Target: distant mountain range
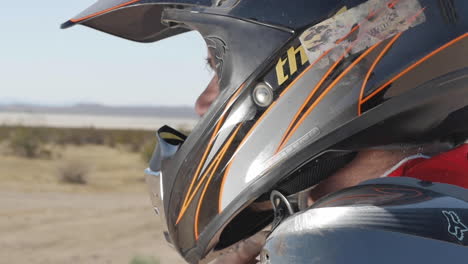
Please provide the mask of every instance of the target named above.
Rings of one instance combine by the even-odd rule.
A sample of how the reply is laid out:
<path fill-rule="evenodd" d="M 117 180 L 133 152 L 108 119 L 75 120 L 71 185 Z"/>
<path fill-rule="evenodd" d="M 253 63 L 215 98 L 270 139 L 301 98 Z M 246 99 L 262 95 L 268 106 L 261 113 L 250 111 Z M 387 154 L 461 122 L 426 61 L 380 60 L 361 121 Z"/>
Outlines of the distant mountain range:
<path fill-rule="evenodd" d="M 99 115 L 118 116 L 136 116 L 153 117 L 176 118 L 186 118 L 193 119 L 198 118 L 193 107 L 183 106 L 168 107 L 164 106 L 159 107 L 153 106 L 108 106 L 97 104 L 78 104 L 67 106 L 48 106 L 29 104 L 17 103 L 9 104 L 0 102 L 0 112 L 38 113 L 61 114 Z"/>

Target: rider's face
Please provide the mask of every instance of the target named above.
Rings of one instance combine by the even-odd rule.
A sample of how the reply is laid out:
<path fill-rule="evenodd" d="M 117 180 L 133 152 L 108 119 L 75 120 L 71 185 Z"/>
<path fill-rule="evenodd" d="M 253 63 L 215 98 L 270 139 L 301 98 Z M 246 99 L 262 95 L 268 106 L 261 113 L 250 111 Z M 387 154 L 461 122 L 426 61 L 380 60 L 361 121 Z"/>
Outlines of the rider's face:
<path fill-rule="evenodd" d="M 200 95 L 196 101 L 195 106 L 195 110 L 198 115 L 203 116 L 208 110 L 211 104 L 212 104 L 219 94 L 219 90 L 218 77 L 215 73 L 212 79 L 206 88 Z M 207 60 L 207 62 L 210 68 L 214 69 L 214 61 L 211 55 L 209 53 Z"/>

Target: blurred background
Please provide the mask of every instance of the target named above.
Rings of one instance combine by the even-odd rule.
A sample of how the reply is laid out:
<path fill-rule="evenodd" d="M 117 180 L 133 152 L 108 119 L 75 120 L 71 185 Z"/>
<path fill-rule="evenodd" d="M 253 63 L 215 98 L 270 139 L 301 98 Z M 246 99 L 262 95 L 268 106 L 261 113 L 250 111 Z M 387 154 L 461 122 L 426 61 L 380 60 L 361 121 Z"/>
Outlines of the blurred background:
<path fill-rule="evenodd" d="M 193 106 L 196 99 L 213 75 L 206 65 L 206 47 L 201 37 L 195 33 L 188 33 L 156 43 L 148 44 L 134 43 L 80 26 L 65 30 L 58 29 L 61 24 L 92 4 L 95 0 L 64 1 L 50 0 L 25 2 L 11 1 L 3 3 L 0 12 L 0 263 L 121 263 L 130 264 L 183 263 L 177 255 L 163 240 L 160 220 L 152 210 L 144 181 L 143 173 L 154 146 L 154 131 L 165 123 L 188 133 L 197 121 Z"/>

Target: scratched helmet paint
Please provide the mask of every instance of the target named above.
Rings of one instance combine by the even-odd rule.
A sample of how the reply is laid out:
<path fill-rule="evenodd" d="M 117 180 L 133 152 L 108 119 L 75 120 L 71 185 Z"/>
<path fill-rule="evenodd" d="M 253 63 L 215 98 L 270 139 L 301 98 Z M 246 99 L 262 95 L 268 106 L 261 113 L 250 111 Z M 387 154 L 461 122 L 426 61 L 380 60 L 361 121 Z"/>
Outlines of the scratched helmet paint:
<path fill-rule="evenodd" d="M 402 144 L 422 144 L 435 141 L 456 141 L 467 138 L 468 130 L 468 2 L 464 0 L 331 0 L 324 1 L 236 0 L 101 0 L 62 26 L 81 24 L 128 39 L 141 42 L 152 42 L 190 30 L 196 30 L 203 36 L 215 60 L 221 93 L 188 137 L 164 126 L 158 133 L 159 143 L 150 165 L 148 180 L 152 194 L 153 203 L 167 224 L 166 237 L 187 261 L 196 263 L 210 252 L 216 252 L 262 229 L 272 221 L 272 213 L 261 206 L 273 189 L 289 195 L 316 184 L 352 160 L 355 152 L 365 148 L 398 147 Z"/>

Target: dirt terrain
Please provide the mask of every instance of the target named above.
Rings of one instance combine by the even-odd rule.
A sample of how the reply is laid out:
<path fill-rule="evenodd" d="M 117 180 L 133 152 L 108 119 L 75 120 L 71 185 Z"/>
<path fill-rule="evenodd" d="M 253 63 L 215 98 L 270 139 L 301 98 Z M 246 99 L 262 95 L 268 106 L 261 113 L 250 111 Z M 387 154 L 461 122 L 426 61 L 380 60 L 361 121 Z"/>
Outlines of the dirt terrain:
<path fill-rule="evenodd" d="M 160 222 L 151 211 L 148 199 L 145 194 L 121 194 L 117 193 L 97 194 L 41 193 L 29 193 L 2 191 L 0 195 L 0 231 L 1 235 L 0 240 L 0 262 L 9 263 L 128 263 L 136 256 L 154 256 L 162 263 L 183 263 L 164 242 L 161 237 Z"/>
<path fill-rule="evenodd" d="M 137 257 L 153 257 L 157 260 L 147 264 L 164 263 L 184 263 L 162 239 L 160 221 L 152 210 L 142 178 L 143 163 L 138 155 L 104 147 L 87 146 L 62 149 L 60 157 L 49 160 L 36 160 L 7 156 L 0 156 L 0 263 L 67 263 L 116 263 L 129 264 Z M 79 186 L 58 182 L 56 175 L 56 167 L 67 160 L 79 157 L 84 162 L 91 164 L 92 170 L 89 176 L 89 182 L 85 185 Z"/>

